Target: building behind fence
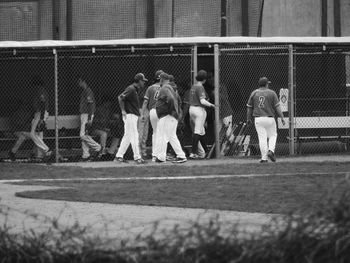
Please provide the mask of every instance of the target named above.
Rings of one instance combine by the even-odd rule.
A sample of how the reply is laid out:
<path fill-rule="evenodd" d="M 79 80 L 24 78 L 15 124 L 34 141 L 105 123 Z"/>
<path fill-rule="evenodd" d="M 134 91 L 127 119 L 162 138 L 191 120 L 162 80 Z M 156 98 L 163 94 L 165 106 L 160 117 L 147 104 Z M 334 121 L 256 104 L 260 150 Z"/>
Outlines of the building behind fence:
<path fill-rule="evenodd" d="M 219 118 L 215 118 L 215 112 L 208 111 L 207 139 L 210 145 L 220 145 L 223 138 L 216 128 L 223 117 L 230 114 L 234 123 L 246 122 L 246 103 L 250 93 L 257 87 L 258 78 L 266 75 L 272 82 L 271 87 L 280 97 L 285 116 L 289 119 L 288 125 L 282 126 L 279 120 L 278 141 L 276 150 L 278 155 L 339 152 L 348 151 L 350 134 L 350 46 L 347 38 L 337 39 L 338 43 L 325 38 L 316 42 L 302 41 L 288 43 L 288 39 L 282 39 L 277 44 L 268 39 L 263 39 L 257 43 L 251 39 L 219 39 L 196 39 L 178 40 L 168 40 L 173 44 L 150 44 L 146 42 L 135 45 L 108 41 L 87 47 L 84 42 L 75 42 L 76 46 L 51 44 L 36 47 L 24 44 L 20 47 L 3 46 L 0 50 L 0 86 L 2 94 L 0 98 L 0 150 L 2 158 L 6 158 L 8 150 L 12 147 L 16 139 L 14 132 L 16 132 L 11 119 L 21 105 L 31 107 L 34 90 L 32 80 L 39 77 L 43 81 L 48 92 L 49 102 L 49 117 L 44 138 L 49 147 L 64 156 L 80 155 L 79 120 L 79 103 L 81 91 L 77 82 L 77 76 L 83 75 L 95 94 L 97 106 L 108 100 L 117 105 L 117 97 L 133 80 L 134 75 L 141 71 L 152 81 L 155 71 L 161 69 L 174 75 L 183 100 L 194 79 L 195 73 L 200 69 L 206 69 L 213 78 L 208 81 L 206 89 L 212 101 L 216 101 Z M 253 128 L 249 133 L 249 155 L 258 155 L 259 151 L 256 133 Z M 186 145 L 191 145 L 191 130 L 187 116 L 185 126 L 180 135 L 180 140 Z M 33 145 L 29 140 L 20 148 L 20 155 L 29 156 Z M 25 115 L 16 115 L 18 120 Z M 151 142 L 149 135 L 148 146 Z M 122 136 L 121 129 L 118 135 Z"/>
<path fill-rule="evenodd" d="M 57 40 L 126 39 L 164 37 L 226 36 L 326 36 L 350 36 L 350 4 L 348 0 L 221 0 L 74 0 L 19 0 L 17 1 L 0 1 L 0 41 Z"/>

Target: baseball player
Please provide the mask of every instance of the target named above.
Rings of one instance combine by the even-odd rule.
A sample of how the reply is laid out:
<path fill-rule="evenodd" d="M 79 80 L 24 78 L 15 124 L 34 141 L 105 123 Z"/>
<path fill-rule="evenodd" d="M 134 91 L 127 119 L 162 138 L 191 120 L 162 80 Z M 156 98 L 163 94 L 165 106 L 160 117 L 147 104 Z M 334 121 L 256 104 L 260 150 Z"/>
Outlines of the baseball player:
<path fill-rule="evenodd" d="M 120 114 L 115 113 L 113 105 L 111 101 L 107 98 L 104 103 L 97 107 L 94 118 L 92 126 L 93 131 L 92 134 L 98 137 L 102 148 L 101 154 L 98 157 L 99 159 L 104 160 L 113 160 L 115 156 L 117 147 L 118 147 L 120 140 L 120 133 L 123 128 L 124 127 L 120 127 L 121 122 L 120 121 Z M 107 150 L 106 146 L 107 140 L 110 135 L 112 138 L 111 145 Z"/>
<path fill-rule="evenodd" d="M 48 146 L 44 143 L 43 138 L 43 132 L 46 127 L 45 123 L 48 117 L 48 108 L 49 106 L 48 95 L 43 82 L 40 78 L 34 76 L 32 83 L 34 87 L 37 91 L 34 97 L 33 104 L 33 110 L 31 110 L 24 105 L 21 105 L 19 111 L 15 112 L 13 118 L 13 122 L 17 132 L 15 133 L 18 138 L 13 148 L 9 151 L 9 156 L 11 160 L 15 160 L 16 153 L 25 140 L 30 139 L 34 142 L 36 148 L 34 148 L 36 157 L 41 160 L 44 158 L 48 158 L 52 155 L 52 151 L 50 151 Z"/>
<path fill-rule="evenodd" d="M 140 157 L 139 140 L 138 128 L 137 126 L 140 113 L 139 93 L 140 89 L 144 87 L 146 82 L 148 81 L 142 73 L 137 73 L 134 78 L 134 83 L 126 88 L 124 92 L 118 97 L 120 107 L 122 112 L 122 116 L 124 123 L 124 135 L 121 142 L 119 149 L 116 155 L 115 161 L 121 162 L 125 162 L 124 155 L 128 148 L 131 143 L 134 156 L 134 159 L 137 164 L 143 164 L 146 162 Z"/>
<path fill-rule="evenodd" d="M 284 118 L 277 95 L 274 91 L 269 89 L 269 85 L 271 82 L 265 77 L 259 78 L 259 88 L 253 91 L 250 96 L 247 105 L 247 124 L 252 124 L 252 117 L 256 118 L 255 119 L 255 125 L 258 136 L 259 141 L 259 145 L 261 153 L 261 158 L 260 163 L 267 163 L 269 158 L 272 162 L 276 161 L 275 153 L 275 149 L 277 138 L 277 131 L 275 117 L 275 111 L 281 119 L 283 125 L 285 125 L 285 121 Z"/>
<path fill-rule="evenodd" d="M 180 143 L 178 139 L 176 134 L 178 122 L 179 114 L 179 110 L 178 99 L 176 94 L 171 86 L 169 82 L 171 78 L 167 73 L 163 73 L 160 75 L 161 83 L 160 81 L 161 86 L 157 98 L 156 107 L 156 111 L 159 121 L 157 127 L 157 134 L 155 152 L 155 162 L 161 163 L 166 162 L 166 158 L 167 146 L 169 142 L 176 154 L 176 158 L 172 163 L 183 163 L 187 161 L 186 155 L 183 151 Z"/>
<path fill-rule="evenodd" d="M 152 135 L 152 160 L 155 161 L 155 140 L 157 137 L 156 133 L 157 131 L 157 124 L 159 119 L 158 118 L 156 111 L 156 102 L 158 94 L 160 87 L 160 76 L 163 72 L 162 70 L 158 70 L 155 74 L 155 83 L 149 87 L 146 91 L 144 98 L 144 101 L 142 107 L 141 116 L 141 120 L 145 122 L 148 121 L 152 122 L 151 123 L 152 129 L 153 130 Z M 147 116 L 148 114 L 147 113 L 149 112 L 149 116 Z"/>
<path fill-rule="evenodd" d="M 80 101 L 80 138 L 81 138 L 83 154 L 80 161 L 90 161 L 90 154 L 89 150 L 90 148 L 99 154 L 102 150 L 102 147 L 92 138 L 90 134 L 88 134 L 92 132 L 92 124 L 96 108 L 94 95 L 92 91 L 88 86 L 84 78 L 79 76 L 78 80 L 78 84 L 82 89 Z"/>
<path fill-rule="evenodd" d="M 190 107 L 189 109 L 190 119 L 194 124 L 194 128 L 192 142 L 192 151 L 190 155 L 190 159 L 199 159 L 198 152 L 198 142 L 200 142 L 206 154 L 207 150 L 206 143 L 204 138 L 205 132 L 205 127 L 204 127 L 206 119 L 207 113 L 204 107 L 215 107 L 215 105 L 207 101 L 208 97 L 204 89 L 203 84 L 206 80 L 207 76 L 207 72 L 203 70 L 200 70 L 196 77 L 197 82 L 192 87 L 190 91 L 189 99 Z"/>

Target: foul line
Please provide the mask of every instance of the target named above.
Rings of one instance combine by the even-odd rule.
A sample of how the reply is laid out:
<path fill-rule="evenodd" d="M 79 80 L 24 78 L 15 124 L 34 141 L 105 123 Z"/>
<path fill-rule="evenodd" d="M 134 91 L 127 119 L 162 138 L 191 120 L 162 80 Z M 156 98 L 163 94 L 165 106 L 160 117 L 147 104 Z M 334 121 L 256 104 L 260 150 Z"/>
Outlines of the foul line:
<path fill-rule="evenodd" d="M 49 179 L 51 178 L 43 179 L 18 179 L 4 180 L 0 180 L 0 183 L 9 183 L 32 182 L 44 182 L 67 181 L 69 182 L 74 181 L 118 181 L 118 180 L 122 181 L 145 180 L 155 180 L 153 181 L 160 180 L 185 180 L 208 179 L 213 179 L 236 178 L 244 178 L 259 177 L 282 176 L 294 176 L 292 175 L 298 176 L 302 175 L 304 176 L 321 175 L 319 176 L 326 175 L 343 175 L 350 178 L 350 172 L 315 172 L 311 173 L 288 173 L 266 174 L 253 174 L 231 175 L 209 175 L 187 176 L 167 176 L 161 177 L 163 176 L 155 177 L 156 176 L 150 177 L 101 177 L 91 178 L 87 177 L 83 178 L 84 177 L 78 178 L 61 178 Z"/>

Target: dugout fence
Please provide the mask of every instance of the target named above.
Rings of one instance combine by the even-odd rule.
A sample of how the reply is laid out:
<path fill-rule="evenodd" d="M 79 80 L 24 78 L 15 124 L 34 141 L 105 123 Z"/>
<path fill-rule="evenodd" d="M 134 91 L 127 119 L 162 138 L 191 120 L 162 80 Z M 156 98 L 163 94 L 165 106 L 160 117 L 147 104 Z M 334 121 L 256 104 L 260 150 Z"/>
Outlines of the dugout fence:
<path fill-rule="evenodd" d="M 6 159 L 8 151 L 12 148 L 17 139 L 14 120 L 25 122 L 27 117 L 24 111 L 30 114 L 34 92 L 33 80 L 39 78 L 45 85 L 49 98 L 49 116 L 44 137 L 45 143 L 56 152 L 57 161 L 59 156 L 79 156 L 81 152 L 81 144 L 79 136 L 79 103 L 81 91 L 77 82 L 77 76 L 82 75 L 94 92 L 97 106 L 98 107 L 109 101 L 116 105 L 113 109 L 116 113 L 120 112 L 117 102 L 117 97 L 133 80 L 134 75 L 139 72 L 145 73 L 151 84 L 156 70 L 161 69 L 174 75 L 182 99 L 186 100 L 196 72 L 200 69 L 206 69 L 209 74 L 206 89 L 210 99 L 218 106 L 215 111 L 208 112 L 207 138 L 210 145 L 215 145 L 216 157 L 226 156 L 259 155 L 259 150 L 257 136 L 254 128 L 247 131 L 249 140 L 240 142 L 243 146 L 244 153 L 230 150 L 223 154 L 221 146 L 226 134 L 221 131 L 226 116 L 232 116 L 231 124 L 239 124 L 246 121 L 246 103 L 250 94 L 257 86 L 258 79 L 264 75 L 272 81 L 271 87 L 279 95 L 288 124 L 283 127 L 279 121 L 277 154 L 284 155 L 331 152 L 345 152 L 349 150 L 350 126 L 350 47 L 345 38 L 338 43 L 328 41 L 301 43 L 299 39 L 290 43 L 283 39 L 277 41 L 235 38 L 191 38 L 189 39 L 164 39 L 156 43 L 151 41 L 115 42 L 102 41 L 94 43 L 80 42 L 21 43 L 17 42 L 0 44 L 0 86 L 2 93 L 0 100 L 0 148 L 1 158 Z M 186 147 L 191 145 L 191 127 L 187 116 L 178 134 L 179 138 Z M 25 140 L 18 153 L 18 157 L 27 157 L 32 153 L 33 143 L 29 140 Z M 122 137 L 122 126 L 109 136 L 107 146 L 113 136 Z M 147 146 L 151 146 L 151 128 L 148 128 Z M 238 127 L 232 134 L 237 135 Z"/>

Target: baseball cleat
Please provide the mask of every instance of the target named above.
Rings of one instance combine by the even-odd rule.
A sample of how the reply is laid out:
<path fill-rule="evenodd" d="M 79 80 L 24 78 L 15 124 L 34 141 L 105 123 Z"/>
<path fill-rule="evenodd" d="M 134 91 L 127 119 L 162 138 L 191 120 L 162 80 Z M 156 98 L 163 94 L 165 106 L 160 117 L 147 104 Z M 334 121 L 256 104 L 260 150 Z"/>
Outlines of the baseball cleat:
<path fill-rule="evenodd" d="M 158 163 L 164 163 L 166 162 L 159 159 L 156 157 L 155 162 Z"/>
<path fill-rule="evenodd" d="M 187 158 L 177 158 L 179 157 L 175 158 L 176 159 L 171 162 L 175 163 L 183 163 L 187 161 Z"/>
<path fill-rule="evenodd" d="M 199 156 L 197 154 L 191 153 L 189 157 L 189 159 L 199 159 Z"/>
<path fill-rule="evenodd" d="M 124 158 L 120 157 L 116 157 L 114 160 L 114 162 L 124 163 L 128 163 Z"/>
<path fill-rule="evenodd" d="M 89 157 L 83 158 L 85 157 L 81 157 L 79 160 L 79 162 L 90 162 L 91 160 L 91 158 Z"/>
<path fill-rule="evenodd" d="M 276 162 L 276 160 L 274 152 L 273 152 L 270 150 L 269 150 L 267 155 L 272 162 Z"/>
<path fill-rule="evenodd" d="M 268 163 L 268 160 L 260 160 L 259 163 Z"/>
<path fill-rule="evenodd" d="M 134 161 L 136 162 L 134 163 L 139 164 L 145 164 L 146 162 L 144 159 L 140 158 Z"/>

